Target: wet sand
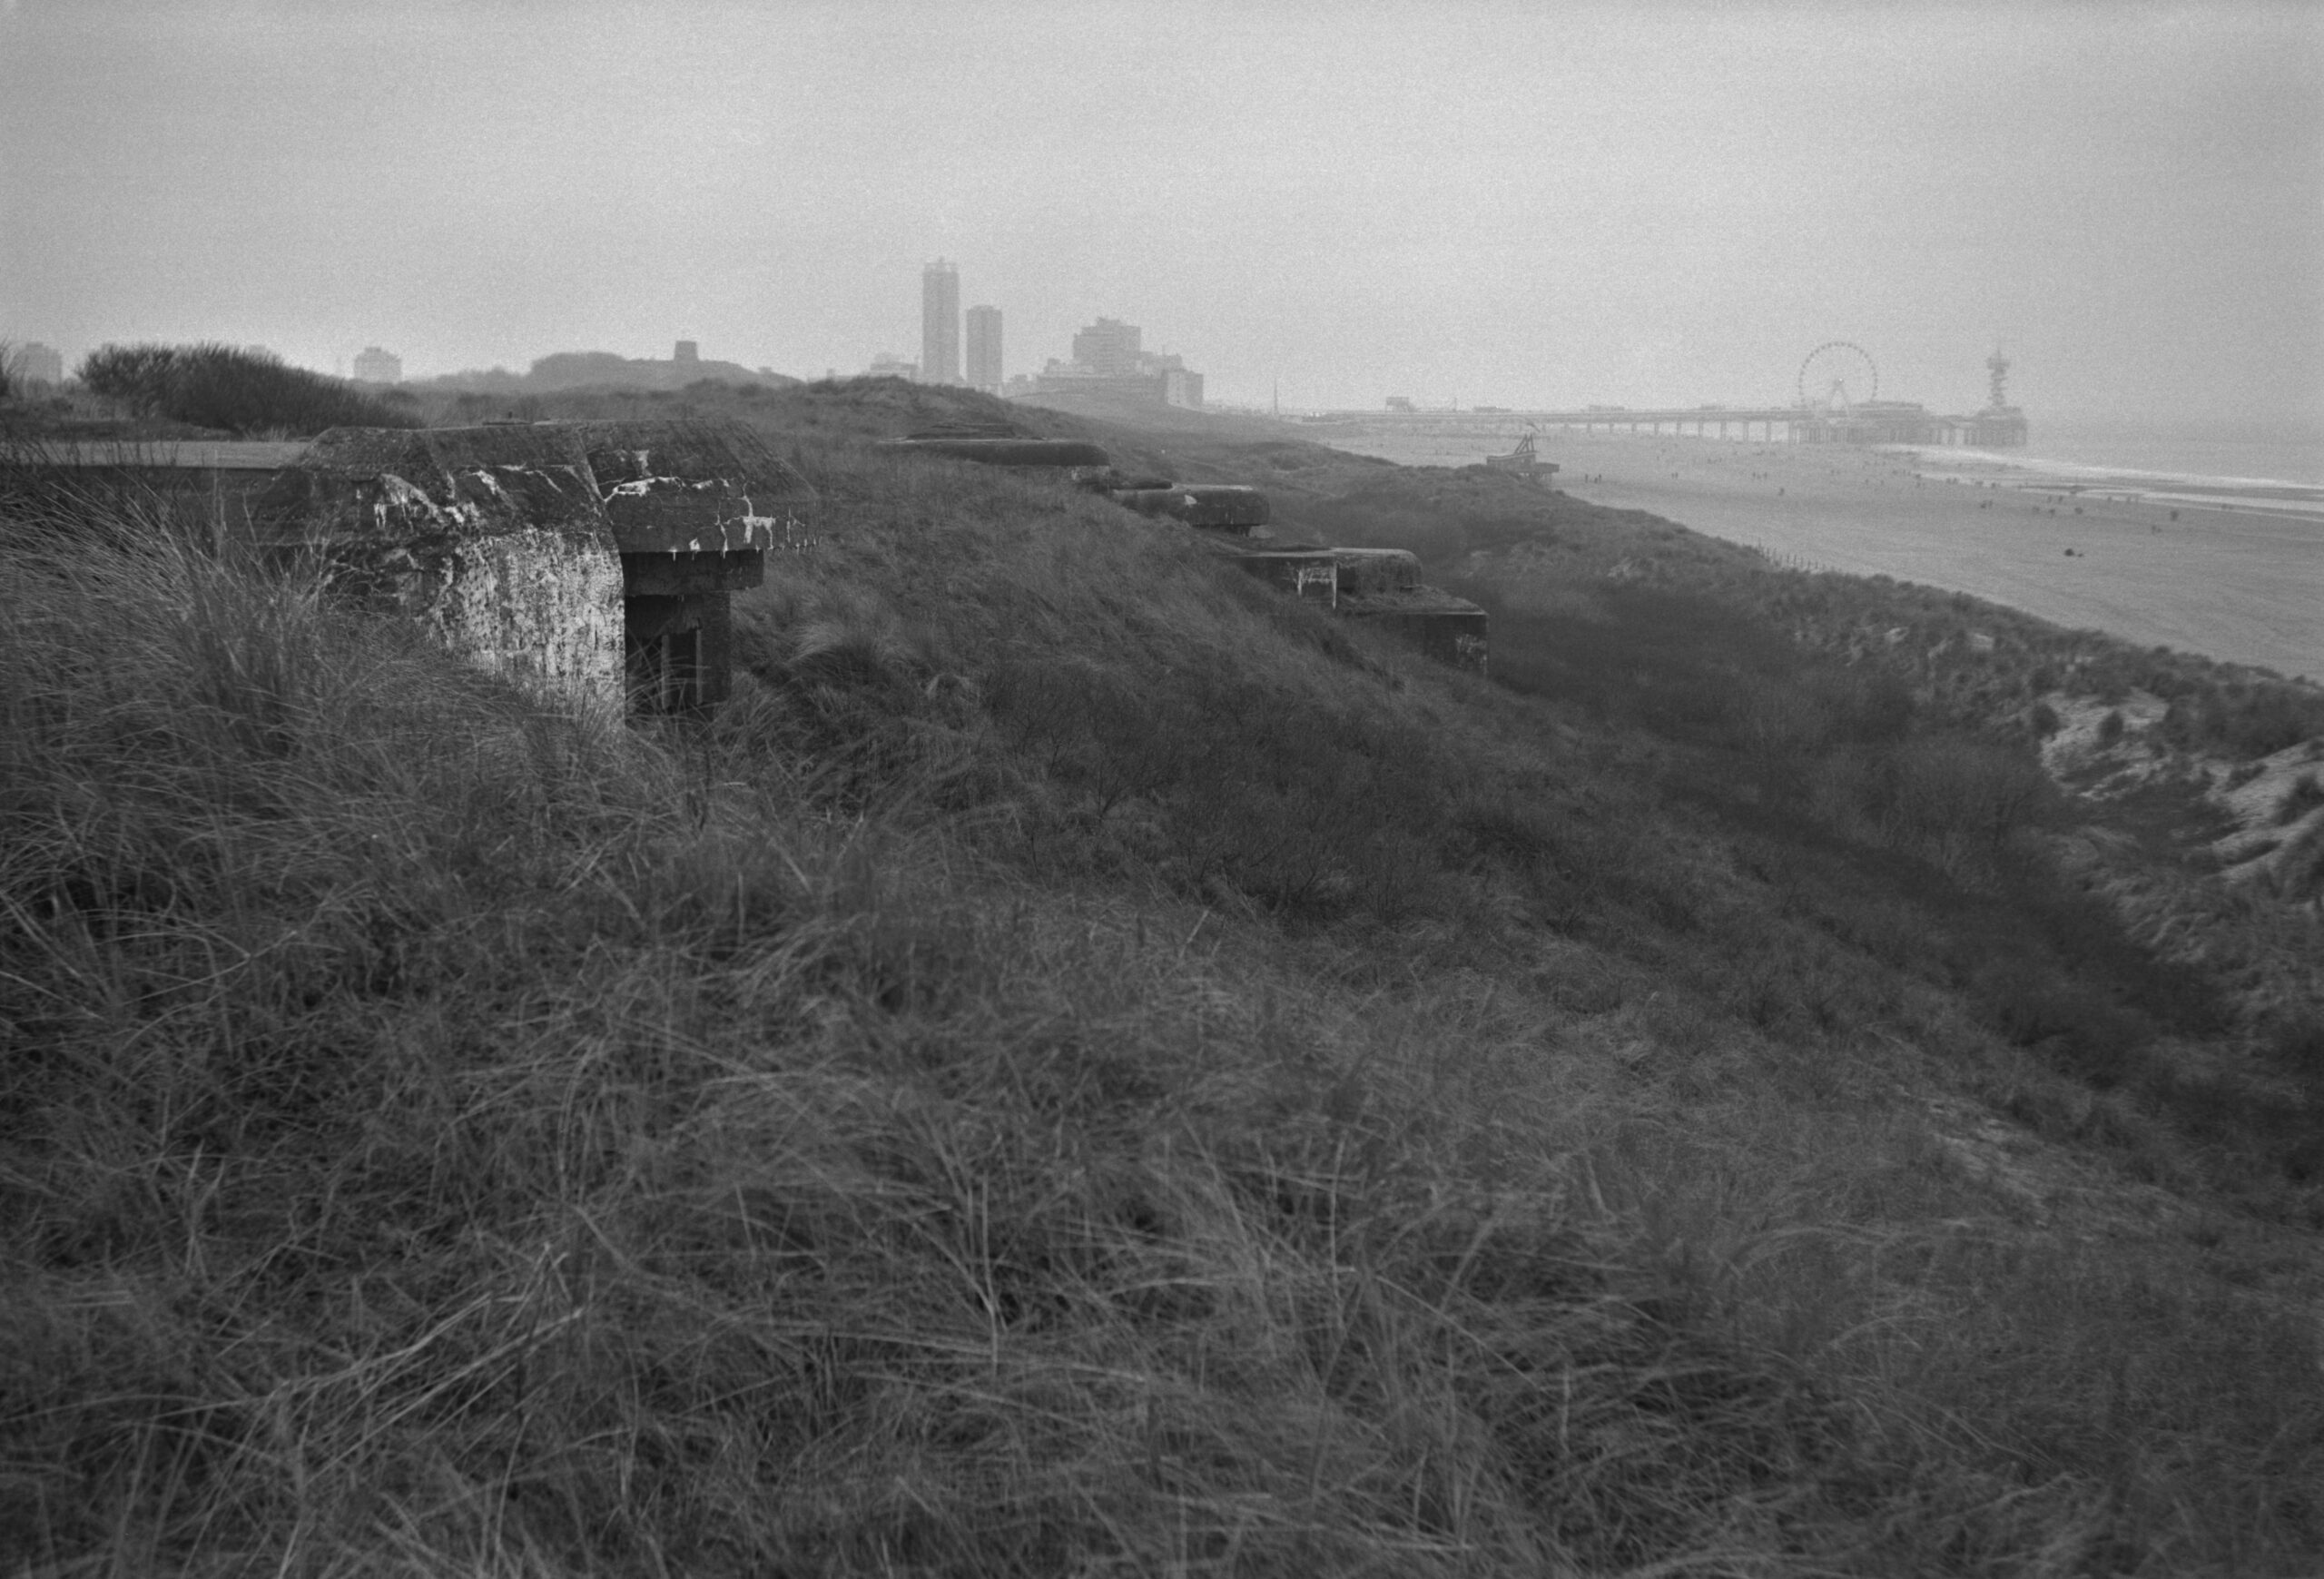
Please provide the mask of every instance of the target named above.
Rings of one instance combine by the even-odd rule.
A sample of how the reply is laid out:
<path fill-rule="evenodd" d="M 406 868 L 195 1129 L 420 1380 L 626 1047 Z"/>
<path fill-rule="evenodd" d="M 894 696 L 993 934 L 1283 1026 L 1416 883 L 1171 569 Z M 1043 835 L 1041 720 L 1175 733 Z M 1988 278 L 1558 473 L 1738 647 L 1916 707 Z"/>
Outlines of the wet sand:
<path fill-rule="evenodd" d="M 1545 432 L 1540 453 L 1562 468 L 1556 485 L 1573 497 L 1610 507 L 1636 508 L 1815 567 L 1877 575 L 1968 592 L 2065 625 L 2324 680 L 2324 516 L 2260 498 L 2233 509 L 2134 497 L 2136 489 L 2091 489 L 2077 498 L 2028 473 L 1938 452 L 1755 444 L 1659 436 L 1584 438 Z M 1479 459 L 1489 446 L 1476 438 L 1349 439 L 1336 446 L 1410 464 L 1463 465 Z"/>

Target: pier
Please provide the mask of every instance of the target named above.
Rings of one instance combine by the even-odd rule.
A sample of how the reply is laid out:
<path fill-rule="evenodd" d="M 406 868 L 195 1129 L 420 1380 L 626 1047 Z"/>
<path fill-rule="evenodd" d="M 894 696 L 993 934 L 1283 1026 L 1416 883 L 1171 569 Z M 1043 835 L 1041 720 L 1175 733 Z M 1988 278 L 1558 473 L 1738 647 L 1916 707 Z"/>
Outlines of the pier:
<path fill-rule="evenodd" d="M 1419 409 L 1404 397 L 1391 397 L 1385 411 L 1334 410 L 1305 420 L 1343 433 L 1497 438 L 1549 429 L 1584 433 L 1641 433 L 1788 443 L 1899 444 L 1987 449 L 2024 448 L 2029 436 L 2025 415 L 2007 399 L 2010 361 L 1998 345 L 1985 364 L 1989 376 L 1988 403 L 1979 412 L 1960 416 L 1935 415 L 1918 402 L 1879 399 L 1879 371 L 1868 351 L 1852 340 L 1832 340 L 1815 347 L 1799 365 L 1794 400 L 1785 405 L 1702 404 L 1682 408 L 1637 408 L 1591 403 L 1578 410 L 1518 410 L 1491 406 L 1438 410 Z"/>
<path fill-rule="evenodd" d="M 1346 433 L 1398 433 L 1505 439 L 1532 429 L 1683 436 L 1778 443 L 1895 443 L 1981 448 L 2020 448 L 2026 442 L 2024 415 L 2014 410 L 1941 417 L 1910 402 L 1878 402 L 1840 410 L 1795 406 L 1758 407 L 1718 406 L 1665 409 L 1589 407 L 1575 410 L 1334 411 L 1305 418 L 1304 424 Z"/>

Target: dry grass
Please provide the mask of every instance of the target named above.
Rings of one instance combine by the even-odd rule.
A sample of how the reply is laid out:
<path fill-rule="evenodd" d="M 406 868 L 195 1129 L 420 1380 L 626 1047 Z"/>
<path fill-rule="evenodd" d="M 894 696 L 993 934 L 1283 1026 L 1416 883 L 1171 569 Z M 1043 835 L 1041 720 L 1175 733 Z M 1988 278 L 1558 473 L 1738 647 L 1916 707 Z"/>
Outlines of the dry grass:
<path fill-rule="evenodd" d="M 2324 1391 L 2291 1241 L 2053 1145 L 1981 1150 L 1932 1100 L 1965 1089 L 2121 1127 L 2136 1114 L 1989 1034 L 1954 988 L 1912 965 L 1925 895 L 1771 877 L 1768 852 L 1635 775 L 1635 742 L 1543 705 L 1406 663 L 1209 564 L 1185 536 L 1034 483 L 862 452 L 834 421 L 797 452 L 827 502 L 823 548 L 783 564 L 740 623 L 753 672 L 711 729 L 609 733 L 556 715 L 389 627 L 150 534 L 15 535 L 0 578 L 0 1572 L 1834 1574 L 2295 1572 L 2323 1548 Z"/>

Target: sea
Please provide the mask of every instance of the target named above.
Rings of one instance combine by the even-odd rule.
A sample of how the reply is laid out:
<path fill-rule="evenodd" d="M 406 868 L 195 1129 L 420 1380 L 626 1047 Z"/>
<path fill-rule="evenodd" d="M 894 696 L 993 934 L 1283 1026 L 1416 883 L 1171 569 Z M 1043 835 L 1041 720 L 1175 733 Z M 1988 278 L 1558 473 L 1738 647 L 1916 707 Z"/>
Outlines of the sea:
<path fill-rule="evenodd" d="M 1774 446 L 1645 435 L 1585 441 L 1551 430 L 1540 435 L 1541 457 L 1567 464 L 1560 488 L 1590 501 L 1644 510 L 1809 567 L 1890 576 L 1986 597 L 2065 625 L 2324 681 L 2324 433 L 2042 421 L 2036 414 L 2027 448 L 1991 451 L 1931 447 Z M 1485 451 L 1482 439 L 1378 431 L 1324 441 L 1408 464 L 1463 465 Z"/>
<path fill-rule="evenodd" d="M 2130 501 L 2139 499 L 2230 509 L 2243 508 L 2324 520 L 2324 433 L 2285 428 L 2260 432 L 2118 423 L 2067 423 L 2037 428 L 2023 449 L 1984 451 L 1928 447 L 1908 447 L 1932 476 L 1945 469 L 1947 460 L 1992 474 L 1991 468 L 2010 474 L 2005 485 L 2036 490 L 2056 488 Z"/>
<path fill-rule="evenodd" d="M 2134 424 L 2037 424 L 2026 449 L 1994 454 L 2028 467 L 2090 468 L 2188 478 L 2324 486 L 2324 432 L 2282 428 L 2261 432 L 2211 429 L 2189 432 L 2174 427 Z"/>

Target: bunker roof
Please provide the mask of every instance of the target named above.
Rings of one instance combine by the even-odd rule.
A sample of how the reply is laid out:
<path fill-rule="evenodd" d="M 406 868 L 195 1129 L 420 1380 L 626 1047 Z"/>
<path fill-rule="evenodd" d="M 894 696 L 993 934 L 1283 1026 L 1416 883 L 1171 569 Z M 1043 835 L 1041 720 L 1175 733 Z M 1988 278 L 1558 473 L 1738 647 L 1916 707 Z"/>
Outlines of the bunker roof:
<path fill-rule="evenodd" d="M 104 468 L 161 468 L 212 470 L 261 471 L 280 469 L 294 463 L 309 446 L 307 441 L 237 441 L 110 439 L 66 440 L 31 440 L 11 445 L 10 462 L 16 465 Z"/>
<path fill-rule="evenodd" d="M 319 542 L 339 538 L 468 533 L 487 535 L 523 529 L 610 533 L 614 547 L 625 553 L 724 553 L 780 547 L 814 492 L 763 438 L 737 424 L 693 422 L 521 423 L 420 429 L 347 428 L 329 430 L 305 447 L 253 503 L 252 518 L 275 540 Z"/>

